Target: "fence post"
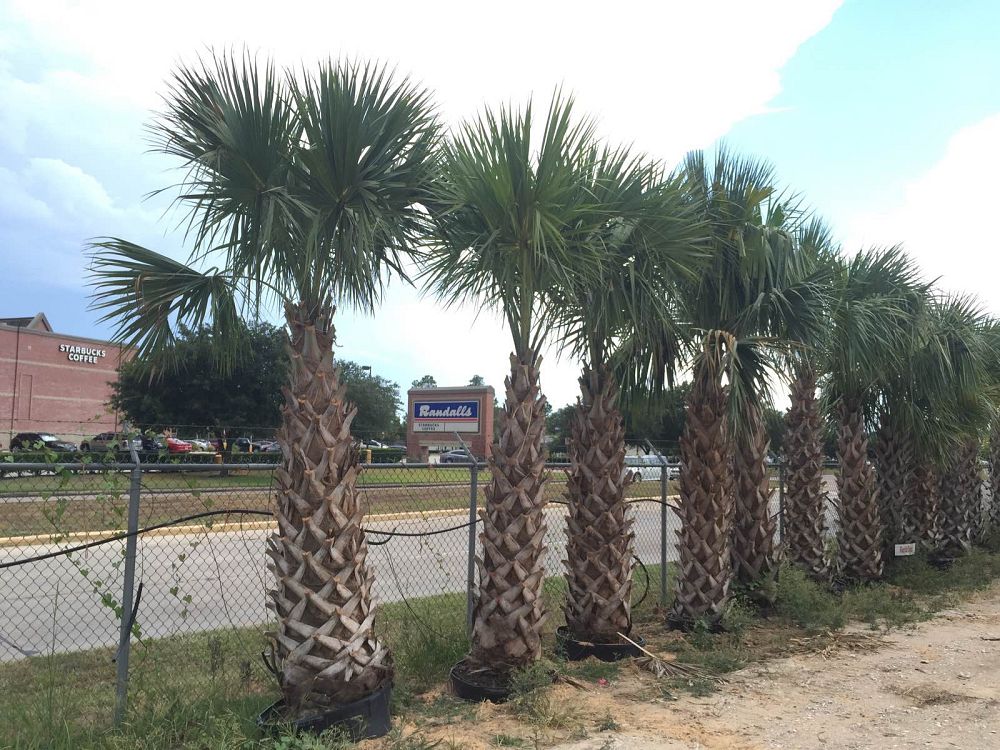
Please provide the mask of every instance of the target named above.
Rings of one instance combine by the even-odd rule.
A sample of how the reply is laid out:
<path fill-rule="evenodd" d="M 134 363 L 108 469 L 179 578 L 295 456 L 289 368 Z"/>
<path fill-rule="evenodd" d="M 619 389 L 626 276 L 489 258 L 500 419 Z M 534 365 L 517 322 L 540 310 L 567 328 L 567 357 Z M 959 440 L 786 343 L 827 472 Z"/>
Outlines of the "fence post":
<path fill-rule="evenodd" d="M 656 455 L 661 464 L 660 485 L 660 605 L 666 607 L 668 595 L 667 588 L 667 540 L 668 508 L 667 504 L 668 496 L 668 464 L 665 458 L 647 439 L 646 443 L 648 450 Z"/>
<path fill-rule="evenodd" d="M 136 450 L 132 447 L 131 454 L 134 465 L 131 472 L 127 521 L 128 536 L 126 540 L 124 576 L 121 610 L 119 642 L 116 658 L 116 694 L 114 714 L 114 726 L 119 726 L 123 720 L 126 708 L 128 688 L 130 647 L 137 539 L 141 480 L 141 468 Z"/>
<path fill-rule="evenodd" d="M 661 499 L 660 510 L 660 534 L 661 538 L 660 553 L 660 605 L 666 607 L 668 598 L 667 585 L 667 532 L 668 508 L 667 504 L 668 494 L 668 467 L 664 460 L 661 465 L 660 490 Z"/>
<path fill-rule="evenodd" d="M 473 461 L 470 471 L 470 489 L 469 512 L 468 543 L 467 578 L 467 634 L 471 637 L 473 625 L 476 538 L 478 503 L 478 463 Z"/>

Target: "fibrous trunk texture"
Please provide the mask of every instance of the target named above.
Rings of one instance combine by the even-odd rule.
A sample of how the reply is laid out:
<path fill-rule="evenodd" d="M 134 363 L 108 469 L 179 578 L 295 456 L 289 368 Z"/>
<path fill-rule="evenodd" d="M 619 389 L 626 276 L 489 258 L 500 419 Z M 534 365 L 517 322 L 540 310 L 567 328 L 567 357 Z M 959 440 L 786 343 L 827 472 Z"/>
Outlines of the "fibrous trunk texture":
<path fill-rule="evenodd" d="M 984 534 L 988 536 L 1000 532 L 1000 420 L 996 420 L 990 434 L 989 445 L 989 477 L 990 485 L 989 502 L 986 514 L 986 528 Z"/>
<path fill-rule="evenodd" d="M 942 475 L 940 489 L 940 532 L 939 547 L 942 554 L 951 557 L 963 555 L 971 549 L 976 527 L 978 506 L 981 500 L 981 490 L 978 473 L 978 440 L 967 440 L 953 453 L 951 461 Z"/>
<path fill-rule="evenodd" d="M 595 642 L 619 642 L 617 634 L 631 631 L 631 600 L 633 561 L 633 523 L 625 503 L 625 489 L 630 480 L 625 471 L 625 437 L 616 384 L 605 367 L 598 365 L 593 368 L 585 368 L 580 379 L 581 397 L 573 414 L 569 447 L 570 468 L 568 480 L 567 555 L 567 598 L 564 610 L 568 628 L 577 639 Z"/>
<path fill-rule="evenodd" d="M 776 571 L 775 545 L 776 519 L 770 511 L 770 484 L 767 468 L 769 441 L 760 410 L 751 407 L 747 414 L 748 428 L 746 436 L 735 441 L 733 457 L 735 496 L 732 548 L 734 576 L 740 583 L 751 584 L 771 579 Z"/>
<path fill-rule="evenodd" d="M 804 570 L 814 579 L 823 580 L 827 578 L 829 570 L 825 554 L 825 493 L 822 488 L 822 442 L 822 425 L 816 391 L 817 376 L 813 367 L 801 366 L 796 371 L 796 376 L 791 385 L 790 407 L 786 417 L 786 460 L 784 520 L 784 542 L 788 559 Z"/>
<path fill-rule="evenodd" d="M 868 442 L 859 403 L 846 398 L 839 406 L 838 454 L 841 466 L 838 478 L 838 505 L 840 517 L 839 549 L 841 574 L 848 579 L 860 582 L 878 580 L 883 572 L 881 517 L 879 513 L 874 469 L 868 459 Z"/>
<path fill-rule="evenodd" d="M 912 488 L 912 465 L 913 447 L 911 438 L 893 422 L 888 413 L 883 417 L 875 442 L 875 451 L 877 475 L 877 491 L 880 515 L 883 527 L 884 556 L 892 555 L 896 543 L 912 541 L 903 537 L 903 524 L 904 506 L 908 504 Z"/>
<path fill-rule="evenodd" d="M 940 507 L 939 478 L 932 465 L 926 460 L 914 459 L 912 469 L 912 494 L 904 509 L 902 520 L 903 541 L 913 541 L 921 548 L 927 551 L 932 551 L 938 547 L 938 536 Z"/>
<path fill-rule="evenodd" d="M 686 420 L 680 442 L 681 460 L 679 516 L 681 521 L 678 544 L 679 558 L 675 600 L 669 622 L 680 627 L 691 627 L 699 618 L 718 623 L 726 607 L 731 577 L 731 532 L 733 493 L 729 448 L 725 422 L 726 398 L 718 366 L 705 356 L 696 367 L 693 385 L 687 397 Z"/>
<path fill-rule="evenodd" d="M 546 550 L 544 512 L 545 453 L 543 446 L 546 400 L 539 389 L 539 367 L 541 359 L 536 353 L 520 357 L 511 354 L 511 374 L 506 380 L 506 401 L 500 416 L 500 437 L 489 458 L 491 478 L 485 489 L 485 508 L 480 510 L 482 557 L 477 558 L 480 579 L 475 606 L 471 650 L 467 660 L 469 665 L 503 673 L 535 663 L 541 656 L 541 630 L 548 616 L 541 597 Z"/>
<path fill-rule="evenodd" d="M 333 362 L 333 307 L 328 304 L 313 312 L 302 305 L 286 305 L 291 364 L 279 436 L 284 461 L 275 471 L 277 532 L 268 539 L 268 552 L 276 583 L 269 606 L 278 616 L 277 630 L 272 636 L 283 695 L 291 710 L 304 714 L 360 699 L 392 679 L 392 656 L 374 633 L 376 607 L 372 594 L 373 576 L 366 563 L 368 549 L 362 526 L 364 511 L 357 492 L 358 458 L 349 429 L 358 409 L 346 400 L 346 389 Z"/>

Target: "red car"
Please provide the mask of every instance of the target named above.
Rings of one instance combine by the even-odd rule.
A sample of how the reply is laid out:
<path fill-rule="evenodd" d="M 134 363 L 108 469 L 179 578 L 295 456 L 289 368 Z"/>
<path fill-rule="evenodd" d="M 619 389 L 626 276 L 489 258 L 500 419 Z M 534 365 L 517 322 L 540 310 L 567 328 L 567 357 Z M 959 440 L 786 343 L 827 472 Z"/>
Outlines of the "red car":
<path fill-rule="evenodd" d="M 171 454 L 189 453 L 192 449 L 192 443 L 172 437 L 168 437 L 166 440 L 167 450 Z"/>

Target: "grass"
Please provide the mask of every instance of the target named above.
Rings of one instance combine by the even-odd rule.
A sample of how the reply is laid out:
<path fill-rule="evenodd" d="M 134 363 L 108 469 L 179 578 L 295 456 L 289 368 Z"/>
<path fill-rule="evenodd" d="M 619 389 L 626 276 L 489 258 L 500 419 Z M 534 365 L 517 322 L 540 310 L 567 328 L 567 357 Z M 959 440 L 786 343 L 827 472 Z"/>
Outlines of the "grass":
<path fill-rule="evenodd" d="M 0 747 L 31 748 L 250 748 L 292 750 L 347 747 L 336 738 L 259 737 L 253 720 L 278 695 L 277 686 L 259 658 L 265 640 L 258 629 L 235 629 L 152 641 L 134 646 L 129 710 L 122 730 L 109 729 L 114 700 L 114 656 L 108 649 L 44 657 L 0 665 Z M 714 633 L 703 627 L 684 635 L 662 629 L 663 612 L 654 604 L 655 592 L 634 610 L 635 632 L 646 636 L 654 653 L 674 653 L 678 661 L 700 667 L 708 677 L 659 680 L 636 699 L 669 699 L 680 693 L 702 695 L 718 688 L 712 675 L 723 675 L 761 658 L 788 653 L 794 642 L 809 642 L 820 648 L 833 638 L 828 634 L 855 620 L 879 629 L 907 627 L 1000 579 L 1000 553 L 978 550 L 943 572 L 917 557 L 895 562 L 885 582 L 834 594 L 790 568 L 780 572 L 775 609 L 767 620 L 759 617 L 751 601 L 736 596 L 725 618 L 726 632 Z M 392 647 L 397 671 L 392 710 L 414 729 L 391 736 L 383 747 L 392 750 L 417 750 L 434 746 L 421 736 L 422 727 L 474 722 L 477 708 L 438 692 L 451 666 L 467 653 L 464 594 L 450 594 L 382 605 L 377 631 Z M 556 656 L 516 677 L 516 697 L 505 709 L 526 728 L 515 735 L 497 735 L 492 743 L 499 747 L 535 747 L 537 737 L 554 727 L 576 731 L 613 729 L 614 716 L 578 716 L 548 700 L 552 671 L 589 684 L 615 683 L 629 667 L 590 660 L 570 664 Z M 551 616 L 546 628 L 546 653 L 553 654 L 555 628 L 564 623 L 560 607 L 566 583 L 559 577 L 547 579 L 543 591 Z M 654 565 L 648 572 L 655 583 L 660 572 Z"/>
<path fill-rule="evenodd" d="M 227 476 L 220 476 L 216 470 L 198 470 L 184 471 L 163 467 L 144 472 L 143 484 L 151 489 L 174 489 L 181 487 L 204 489 L 218 489 L 251 487 L 268 488 L 272 482 L 272 471 L 266 470 L 230 469 Z M 88 473 L 66 470 L 58 473 L 47 472 L 41 475 L 12 475 L 0 476 L 0 496 L 6 496 L 58 492 L 91 492 L 95 482 L 103 482 L 105 477 L 118 477 L 121 484 L 127 488 L 129 476 L 127 471 L 96 470 Z M 468 484 L 470 472 L 468 468 L 453 466 L 407 468 L 403 465 L 379 466 L 366 466 L 359 479 L 359 486 L 401 486 L 448 483 Z M 484 482 L 489 478 L 488 470 L 479 470 L 480 480 Z M 0 472 L 5 468 L 0 462 Z"/>

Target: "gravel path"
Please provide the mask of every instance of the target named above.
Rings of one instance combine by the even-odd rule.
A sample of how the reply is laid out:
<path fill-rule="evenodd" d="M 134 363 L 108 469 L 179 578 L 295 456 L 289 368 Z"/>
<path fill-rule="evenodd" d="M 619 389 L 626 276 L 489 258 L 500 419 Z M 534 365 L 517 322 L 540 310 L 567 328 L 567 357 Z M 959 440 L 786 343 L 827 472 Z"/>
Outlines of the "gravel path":
<path fill-rule="evenodd" d="M 1000 586 L 960 608 L 939 613 L 934 619 L 909 630 L 888 634 L 863 652 L 847 650 L 806 654 L 757 664 L 731 676 L 731 681 L 715 694 L 704 698 L 686 698 L 670 703 L 639 704 L 615 701 L 609 708 L 622 726 L 618 732 L 604 732 L 575 743 L 558 745 L 558 750 L 619 750 L 727 748 L 777 750 L 943 748 L 1000 748 Z"/>

